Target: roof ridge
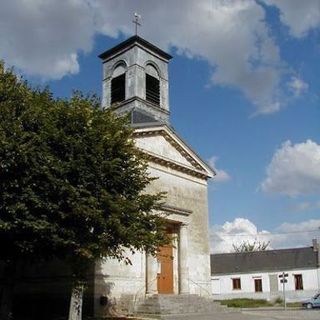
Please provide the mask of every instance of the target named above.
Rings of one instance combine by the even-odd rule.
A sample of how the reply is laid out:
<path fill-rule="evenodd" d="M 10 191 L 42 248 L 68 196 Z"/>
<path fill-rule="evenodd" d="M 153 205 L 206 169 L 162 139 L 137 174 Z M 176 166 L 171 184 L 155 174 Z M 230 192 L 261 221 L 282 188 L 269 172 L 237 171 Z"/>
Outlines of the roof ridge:
<path fill-rule="evenodd" d="M 140 37 L 136 35 L 133 36 L 121 42 L 115 46 L 110 49 L 109 49 L 97 56 L 100 58 L 104 60 L 105 60 L 115 54 L 122 50 L 135 44 L 139 44 L 156 53 L 163 58 L 167 60 L 171 60 L 172 56 L 155 45 Z"/>

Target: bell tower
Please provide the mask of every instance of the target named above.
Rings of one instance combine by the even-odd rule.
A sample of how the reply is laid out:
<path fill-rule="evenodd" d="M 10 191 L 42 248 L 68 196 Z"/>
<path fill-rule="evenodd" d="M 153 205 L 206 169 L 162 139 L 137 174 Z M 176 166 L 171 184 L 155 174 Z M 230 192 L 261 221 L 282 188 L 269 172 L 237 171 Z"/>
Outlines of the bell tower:
<path fill-rule="evenodd" d="M 140 37 L 136 35 L 99 55 L 103 63 L 103 89 L 102 106 L 105 108 L 113 107 L 115 111 L 121 114 L 129 112 L 131 116 L 131 123 L 134 124 L 152 123 L 156 122 L 169 124 L 169 114 L 168 69 L 168 64 L 172 56 Z"/>

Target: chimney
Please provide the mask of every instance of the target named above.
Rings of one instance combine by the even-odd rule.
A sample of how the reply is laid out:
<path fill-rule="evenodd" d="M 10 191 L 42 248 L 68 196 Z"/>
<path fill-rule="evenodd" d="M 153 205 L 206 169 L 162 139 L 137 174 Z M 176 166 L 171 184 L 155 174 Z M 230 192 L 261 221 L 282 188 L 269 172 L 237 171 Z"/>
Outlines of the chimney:
<path fill-rule="evenodd" d="M 314 252 L 317 252 L 319 248 L 318 249 L 318 244 L 317 239 L 312 239 L 312 247 Z"/>
<path fill-rule="evenodd" d="M 317 239 L 313 239 L 312 242 L 313 251 L 316 252 L 317 256 L 317 267 L 320 268 L 320 247 L 317 241 Z"/>

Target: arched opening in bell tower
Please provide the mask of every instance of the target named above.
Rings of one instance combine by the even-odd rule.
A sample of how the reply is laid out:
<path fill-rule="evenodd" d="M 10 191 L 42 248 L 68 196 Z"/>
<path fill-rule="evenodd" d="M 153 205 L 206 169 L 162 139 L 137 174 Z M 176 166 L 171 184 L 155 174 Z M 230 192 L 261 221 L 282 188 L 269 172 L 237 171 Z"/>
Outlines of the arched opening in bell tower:
<path fill-rule="evenodd" d="M 111 105 L 117 102 L 125 101 L 126 97 L 126 64 L 122 61 L 115 66 L 112 76 L 111 85 Z"/>
<path fill-rule="evenodd" d="M 159 74 L 156 68 L 151 64 L 147 64 L 146 69 L 146 84 L 145 82 L 146 90 L 146 100 L 150 102 L 159 106 L 160 106 L 160 79 Z"/>

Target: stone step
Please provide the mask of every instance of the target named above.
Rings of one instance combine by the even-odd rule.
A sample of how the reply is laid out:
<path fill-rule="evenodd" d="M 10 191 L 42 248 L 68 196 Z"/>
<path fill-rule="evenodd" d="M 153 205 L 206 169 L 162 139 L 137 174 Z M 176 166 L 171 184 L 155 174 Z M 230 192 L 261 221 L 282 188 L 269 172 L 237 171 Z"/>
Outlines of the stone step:
<path fill-rule="evenodd" d="M 146 298 L 144 301 L 141 301 L 136 311 L 137 314 L 146 316 L 155 315 L 156 317 L 160 315 L 189 314 L 202 314 L 216 312 L 226 312 L 227 308 L 223 306 L 209 298 L 201 297 L 197 295 L 157 295 Z"/>

